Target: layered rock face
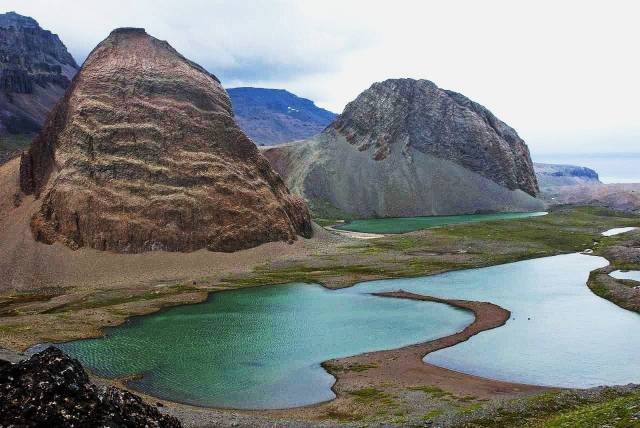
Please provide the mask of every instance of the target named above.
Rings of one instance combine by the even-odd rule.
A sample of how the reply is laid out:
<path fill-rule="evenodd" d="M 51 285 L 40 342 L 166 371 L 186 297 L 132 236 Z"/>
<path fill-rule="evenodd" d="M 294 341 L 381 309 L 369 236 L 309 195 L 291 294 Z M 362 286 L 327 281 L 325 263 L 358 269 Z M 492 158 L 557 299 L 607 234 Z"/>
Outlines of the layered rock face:
<path fill-rule="evenodd" d="M 294 143 L 267 149 L 264 152 L 292 189 L 305 196 L 319 215 L 350 215 L 367 217 L 437 215 L 500 211 L 525 211 L 542 209 L 544 204 L 536 198 L 539 190 L 527 146 L 514 130 L 499 120 L 485 108 L 457 93 L 441 89 L 427 80 L 393 79 L 375 84 L 346 106 L 345 110 L 320 136 L 300 144 Z"/>
<path fill-rule="evenodd" d="M 144 403 L 140 397 L 113 387 L 98 387 L 90 383 L 89 378 L 78 361 L 70 358 L 57 349 L 50 347 L 27 360 L 13 364 L 0 359 L 0 426 L 29 427 L 87 427 L 91 426 L 112 427 L 138 427 L 177 428 L 183 426 L 175 417 L 161 414 L 158 409 Z"/>
<path fill-rule="evenodd" d="M 292 241 L 298 234 L 309 237 L 312 231 L 306 203 L 291 194 L 267 161 L 234 122 L 228 96 L 216 78 L 180 55 L 167 43 L 147 35 L 144 29 L 117 29 L 94 49 L 29 150 L 21 159 L 20 183 L 23 193 L 34 193 L 42 199 L 41 209 L 31 221 L 35 238 L 47 243 L 61 241 L 72 248 L 85 247 L 122 252 L 140 252 L 150 250 L 188 251 L 206 248 L 212 250 L 233 251 L 272 241 Z"/>
<path fill-rule="evenodd" d="M 27 137 L 19 139 L 18 136 L 28 136 L 39 131 L 43 124 L 49 111 L 62 96 L 77 71 L 78 66 L 57 35 L 42 29 L 34 19 L 11 12 L 0 16 L 0 158 L 6 158 L 9 151 L 20 149 L 18 141 L 28 141 Z"/>
<path fill-rule="evenodd" d="M 318 107 L 311 101 L 297 96 L 285 90 L 245 87 L 228 89 L 236 119 L 239 125 L 243 130 L 256 144 L 265 145 L 274 145 L 309 138 L 318 134 L 335 119 L 335 114 L 324 109 Z"/>

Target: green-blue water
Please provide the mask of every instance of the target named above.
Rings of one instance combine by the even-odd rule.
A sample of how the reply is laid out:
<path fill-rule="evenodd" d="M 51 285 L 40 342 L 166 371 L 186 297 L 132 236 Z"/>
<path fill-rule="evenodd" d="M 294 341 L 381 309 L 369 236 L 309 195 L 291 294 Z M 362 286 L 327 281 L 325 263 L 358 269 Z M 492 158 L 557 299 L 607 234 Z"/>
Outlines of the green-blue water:
<path fill-rule="evenodd" d="M 330 291 L 318 285 L 306 284 L 288 284 L 214 293 L 206 303 L 172 308 L 150 316 L 135 318 L 125 325 L 107 330 L 105 338 L 61 344 L 60 348 L 79 359 L 99 375 L 111 378 L 143 373 L 142 379 L 131 381 L 130 386 L 160 397 L 202 406 L 245 408 L 281 408 L 305 405 L 335 398 L 331 388 L 335 380 L 320 365 L 321 361 L 377 350 L 395 348 L 448 335 L 460 330 L 474 320 L 470 313 L 439 304 L 377 297 L 348 290 Z"/>
<path fill-rule="evenodd" d="M 463 223 L 503 220 L 510 220 L 541 216 L 547 214 L 546 212 L 525 212 L 523 213 L 507 213 L 442 216 L 409 217 L 401 218 L 383 218 L 354 220 L 334 227 L 337 229 L 364 233 L 387 234 L 398 234 L 447 225 Z"/>
<path fill-rule="evenodd" d="M 216 293 L 205 303 L 174 308 L 133 320 L 125 325 L 108 330 L 105 338 L 71 342 L 60 346 L 100 375 L 111 377 L 140 374 L 144 377 L 130 383 L 133 387 L 159 397 L 205 406 L 248 408 L 283 408 L 315 403 L 334 397 L 330 388 L 334 380 L 319 365 L 323 360 L 375 350 L 394 348 L 447 335 L 459 330 L 472 321 L 470 314 L 441 304 L 376 297 L 369 293 L 401 289 L 438 297 L 490 301 L 510 310 L 513 316 L 505 326 L 476 335 L 468 341 L 429 355 L 427 361 L 447 368 L 490 378 L 535 384 L 574 387 L 640 382 L 640 317 L 594 295 L 585 285 L 589 272 L 608 264 L 604 258 L 578 254 L 570 254 L 419 278 L 374 281 L 332 292 L 316 285 L 296 284 L 263 287 Z"/>

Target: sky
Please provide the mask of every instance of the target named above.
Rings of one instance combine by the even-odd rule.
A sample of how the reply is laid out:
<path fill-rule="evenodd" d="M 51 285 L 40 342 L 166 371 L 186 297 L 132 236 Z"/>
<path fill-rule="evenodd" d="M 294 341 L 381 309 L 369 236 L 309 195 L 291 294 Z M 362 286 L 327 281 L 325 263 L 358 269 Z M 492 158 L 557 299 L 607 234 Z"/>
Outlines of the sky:
<path fill-rule="evenodd" d="M 640 163 L 640 43 L 640 1 L 492 1 L 433 1 L 287 0 L 257 1 L 197 0 L 0 0 L 1 9 L 31 16 L 44 28 L 58 34 L 79 64 L 112 29 L 124 26 L 144 27 L 150 35 L 167 41 L 189 59 L 195 61 L 220 78 L 225 87 L 246 86 L 282 88 L 314 101 L 318 105 L 340 114 L 345 105 L 376 81 L 399 77 L 422 78 L 461 93 L 483 105 L 516 130 L 528 144 L 534 158 L 551 154 L 583 153 L 636 153 Z"/>

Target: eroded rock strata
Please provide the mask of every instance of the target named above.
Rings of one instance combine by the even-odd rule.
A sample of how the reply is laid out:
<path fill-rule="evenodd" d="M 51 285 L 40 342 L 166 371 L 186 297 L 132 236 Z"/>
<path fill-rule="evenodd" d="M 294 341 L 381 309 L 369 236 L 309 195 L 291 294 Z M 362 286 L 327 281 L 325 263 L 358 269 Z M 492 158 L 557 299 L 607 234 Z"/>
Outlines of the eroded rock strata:
<path fill-rule="evenodd" d="M 122 252 L 139 252 L 151 250 L 188 251 L 206 248 L 211 250 L 232 251 L 272 241 L 292 241 L 298 235 L 311 236 L 311 221 L 304 201 L 292 195 L 268 162 L 234 122 L 229 99 L 216 77 L 182 56 L 167 43 L 151 37 L 142 29 L 125 28 L 116 30 L 93 50 L 29 150 L 21 159 L 20 182 L 22 192 L 42 198 L 42 207 L 32 220 L 32 230 L 37 239 L 46 243 L 60 241 L 73 248 L 85 247 Z"/>
<path fill-rule="evenodd" d="M 286 180 L 291 189 L 305 196 L 320 215 L 350 215 L 372 217 L 460 214 L 495 211 L 525 211 L 542 209 L 543 205 L 536 197 L 539 191 L 528 148 L 515 131 L 482 106 L 457 93 L 441 89 L 428 80 L 393 79 L 374 84 L 346 106 L 344 111 L 320 136 L 301 143 L 293 143 L 266 149 L 264 153 Z"/>

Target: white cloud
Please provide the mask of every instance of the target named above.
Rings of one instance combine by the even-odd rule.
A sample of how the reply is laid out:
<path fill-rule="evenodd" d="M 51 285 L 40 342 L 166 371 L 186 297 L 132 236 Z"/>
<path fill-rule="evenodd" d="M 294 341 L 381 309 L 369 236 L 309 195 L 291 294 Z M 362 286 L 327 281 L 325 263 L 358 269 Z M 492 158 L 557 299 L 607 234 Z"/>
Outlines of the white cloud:
<path fill-rule="evenodd" d="M 534 153 L 581 151 L 637 151 L 640 134 L 640 82 L 640 62 L 637 51 L 640 29 L 636 22 L 640 9 L 636 2 L 542 1 L 404 1 L 388 2 L 331 0 L 317 1 L 218 1 L 190 0 L 172 1 L 132 0 L 92 1 L 50 0 L 3 0 L 3 8 L 35 17 L 42 26 L 59 34 L 78 60 L 117 26 L 141 26 L 154 36 L 168 41 L 179 51 L 220 77 L 226 86 L 244 85 L 281 87 L 316 101 L 319 105 L 337 111 L 373 82 L 392 77 L 426 78 L 447 89 L 458 91 L 491 109 L 500 118 L 515 127 Z"/>

